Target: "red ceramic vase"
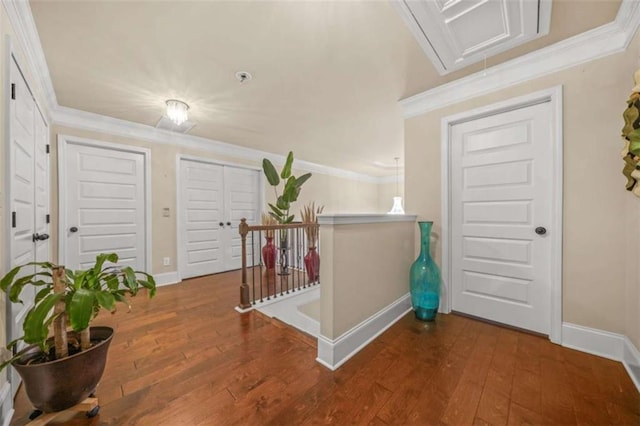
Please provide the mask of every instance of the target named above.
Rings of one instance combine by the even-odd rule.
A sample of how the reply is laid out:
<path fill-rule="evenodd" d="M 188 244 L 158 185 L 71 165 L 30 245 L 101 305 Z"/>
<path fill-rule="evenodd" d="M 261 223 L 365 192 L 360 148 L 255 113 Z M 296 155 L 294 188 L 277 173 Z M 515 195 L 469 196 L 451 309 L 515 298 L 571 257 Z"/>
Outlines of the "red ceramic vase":
<path fill-rule="evenodd" d="M 310 283 L 316 282 L 319 280 L 319 276 L 320 258 L 318 253 L 316 247 L 309 247 L 308 253 L 305 255 L 304 260 L 305 267 L 308 277 Z"/>
<path fill-rule="evenodd" d="M 264 264 L 267 269 L 274 269 L 276 262 L 276 257 L 277 251 L 275 246 L 273 243 L 273 237 L 266 237 L 267 242 L 262 248 L 262 255 Z"/>

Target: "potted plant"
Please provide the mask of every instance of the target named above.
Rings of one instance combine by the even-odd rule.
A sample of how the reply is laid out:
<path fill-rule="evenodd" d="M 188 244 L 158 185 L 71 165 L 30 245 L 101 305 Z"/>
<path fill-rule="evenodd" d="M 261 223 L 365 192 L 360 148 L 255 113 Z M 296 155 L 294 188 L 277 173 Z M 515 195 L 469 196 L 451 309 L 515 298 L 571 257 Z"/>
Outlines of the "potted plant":
<path fill-rule="evenodd" d="M 295 215 L 290 213 L 291 204 L 296 201 L 299 195 L 302 186 L 311 176 L 311 172 L 296 178 L 292 173 L 292 167 L 294 158 L 293 154 L 290 150 L 287 157 L 284 166 L 279 174 L 269 159 L 264 158 L 262 164 L 264 173 L 269 183 L 274 189 L 276 200 L 275 205 L 271 203 L 268 204 L 271 210 L 269 214 L 276 219 L 279 224 L 289 224 L 293 222 Z M 280 234 L 281 272 L 282 276 L 288 273 L 288 258 L 287 254 L 288 248 L 287 233 L 287 229 L 281 229 Z M 277 191 L 281 181 L 285 183 L 280 193 Z"/>
<path fill-rule="evenodd" d="M 24 336 L 9 343 L 7 349 L 15 349 L 21 340 L 28 345 L 0 365 L 0 370 L 10 364 L 14 366 L 22 378 L 27 395 L 36 409 L 45 412 L 61 411 L 81 402 L 94 392 L 104 370 L 108 348 L 113 335 L 113 329 L 106 327 L 90 327 L 90 323 L 103 308 L 114 313 L 118 301 L 130 307 L 126 295 L 135 296 L 141 288 L 147 288 L 149 297 L 155 296 L 156 286 L 154 278 L 145 272 L 134 271 L 131 267 L 104 266 L 106 262 L 118 263 L 118 256 L 114 253 L 97 255 L 93 268 L 73 271 L 49 262 L 31 263 L 15 267 L 0 280 L 0 289 L 5 292 L 13 303 L 23 303 L 20 296 L 26 286 L 34 286 L 36 291 L 32 307 L 25 317 L 23 326 Z M 35 267 L 35 272 L 21 275 L 20 271 Z M 49 337 L 49 328 L 53 328 L 53 337 Z"/>
<path fill-rule="evenodd" d="M 318 226 L 317 215 L 322 213 L 324 206 L 316 207 L 314 201 L 304 206 L 301 212 L 301 217 L 304 224 L 308 225 L 305 229 L 305 233 L 307 237 L 307 244 L 308 252 L 304 257 L 304 261 L 305 267 L 310 284 L 319 281 L 319 276 L 320 258 L 317 249 L 319 227 Z"/>

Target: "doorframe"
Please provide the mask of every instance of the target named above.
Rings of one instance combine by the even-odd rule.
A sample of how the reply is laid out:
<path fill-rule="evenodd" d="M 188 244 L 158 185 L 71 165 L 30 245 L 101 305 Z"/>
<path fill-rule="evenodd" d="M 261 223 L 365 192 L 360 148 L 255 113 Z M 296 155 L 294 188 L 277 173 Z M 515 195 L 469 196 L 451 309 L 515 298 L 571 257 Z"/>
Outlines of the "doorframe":
<path fill-rule="evenodd" d="M 181 265 L 182 257 L 181 249 L 182 247 L 182 236 L 184 233 L 184 228 L 182 222 L 181 207 L 182 203 L 181 180 L 181 161 L 184 160 L 216 165 L 233 167 L 242 169 L 258 171 L 259 183 L 259 191 L 258 210 L 262 212 L 265 198 L 264 177 L 262 173 L 262 168 L 255 166 L 241 164 L 209 158 L 186 154 L 176 154 L 176 165 L 175 169 L 176 177 L 176 207 L 175 211 L 177 236 L 176 234 L 176 270 L 178 282 L 182 281 L 183 278 Z"/>
<path fill-rule="evenodd" d="M 450 284 L 451 270 L 451 203 L 450 172 L 451 154 L 449 148 L 452 136 L 451 132 L 454 125 L 535 105 L 550 102 L 553 120 L 551 124 L 554 141 L 552 150 L 553 192 L 551 198 L 552 210 L 551 229 L 555 230 L 548 235 L 551 240 L 550 295 L 550 323 L 549 338 L 551 342 L 560 344 L 562 340 L 562 265 L 563 163 L 563 86 L 559 85 L 550 88 L 485 106 L 442 118 L 441 125 L 441 159 L 442 269 L 443 293 L 440 312 L 447 313 L 451 312 L 452 302 L 452 293 Z"/>
<path fill-rule="evenodd" d="M 68 145 L 79 145 L 124 152 L 142 154 L 144 159 L 144 169 L 145 243 L 145 270 L 151 274 L 152 268 L 152 211 L 151 150 L 147 148 L 79 137 L 71 135 L 59 134 L 57 138 L 57 150 L 58 156 L 57 160 L 58 174 L 58 262 L 63 265 L 66 261 L 66 230 L 68 226 L 67 221 L 67 190 L 64 184 L 67 177 L 66 165 Z"/>

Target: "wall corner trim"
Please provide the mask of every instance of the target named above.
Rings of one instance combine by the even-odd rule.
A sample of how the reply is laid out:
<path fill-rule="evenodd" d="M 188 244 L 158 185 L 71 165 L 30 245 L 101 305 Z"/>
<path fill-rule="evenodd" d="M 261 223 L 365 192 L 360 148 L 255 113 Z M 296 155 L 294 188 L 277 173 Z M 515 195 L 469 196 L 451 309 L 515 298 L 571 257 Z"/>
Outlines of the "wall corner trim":
<path fill-rule="evenodd" d="M 628 337 L 624 335 L 564 322 L 562 326 L 562 346 L 621 362 L 624 366 L 633 382 L 640 393 L 640 351 L 634 345 Z"/>
<path fill-rule="evenodd" d="M 551 74 L 571 67 L 626 50 L 640 25 L 640 2 L 636 0 L 623 0 L 615 20 L 609 23 L 492 67 L 485 70 L 442 85 L 399 101 L 405 119 L 413 117 L 476 97 L 497 91 Z"/>
<path fill-rule="evenodd" d="M 170 285 L 177 284 L 181 282 L 177 271 L 171 271 L 173 272 L 168 272 L 156 274 L 153 274 L 157 287 Z"/>
<path fill-rule="evenodd" d="M 407 293 L 381 310 L 346 332 L 336 339 L 330 339 L 322 335 L 318 335 L 318 356 L 316 361 L 333 371 L 337 369 L 343 364 L 390 327 L 412 309 L 411 305 L 410 294 Z"/>

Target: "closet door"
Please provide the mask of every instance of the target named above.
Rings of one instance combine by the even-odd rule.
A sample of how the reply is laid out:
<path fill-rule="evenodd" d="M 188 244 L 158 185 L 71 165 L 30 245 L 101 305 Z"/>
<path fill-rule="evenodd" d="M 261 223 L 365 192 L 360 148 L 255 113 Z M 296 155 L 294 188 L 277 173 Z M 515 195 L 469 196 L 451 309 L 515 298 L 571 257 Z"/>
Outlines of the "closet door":
<path fill-rule="evenodd" d="M 225 223 L 223 198 L 224 194 L 224 168 L 220 165 L 184 159 L 180 159 L 180 202 L 178 207 L 180 220 L 178 231 L 180 235 L 180 273 L 182 279 L 216 273 L 224 270 L 223 234 Z"/>
<path fill-rule="evenodd" d="M 9 140 L 8 154 L 9 176 L 9 205 L 10 217 L 8 269 L 30 262 L 49 260 L 49 226 L 48 222 L 49 200 L 49 160 L 47 151 L 48 139 L 48 128 L 16 63 L 12 59 L 10 68 L 11 96 L 9 108 Z M 24 303 L 11 303 L 7 298 L 7 342 L 23 335 L 23 323 L 28 310 L 33 306 L 34 288 L 27 285 L 20 296 Z M 13 396 L 17 391 L 21 380 L 14 369 L 10 369 L 9 378 Z M 21 270 L 22 275 L 35 272 L 34 266 Z"/>
<path fill-rule="evenodd" d="M 224 185 L 225 215 L 226 220 L 224 232 L 225 262 L 225 270 L 239 269 L 242 265 L 241 248 L 241 240 L 238 230 L 241 218 L 246 218 L 248 224 L 255 225 L 260 223 L 259 210 L 260 191 L 259 182 L 260 172 L 256 170 L 225 166 L 224 171 L 225 187 Z M 255 235 L 253 260 L 258 264 L 260 257 L 260 242 Z M 251 232 L 247 241 L 247 250 L 248 256 L 247 265 L 251 265 L 252 261 L 251 240 Z"/>
<path fill-rule="evenodd" d="M 178 224 L 179 242 L 179 260 L 180 274 L 182 279 L 211 274 L 241 268 L 241 241 L 238 230 L 240 219 L 245 218 L 249 224 L 258 224 L 260 207 L 260 171 L 182 158 L 179 162 L 179 220 Z M 257 264 L 260 258 L 260 241 L 254 240 L 254 259 Z M 251 254 L 251 239 L 247 242 L 249 257 Z M 251 265 L 251 256 L 247 262 Z"/>

